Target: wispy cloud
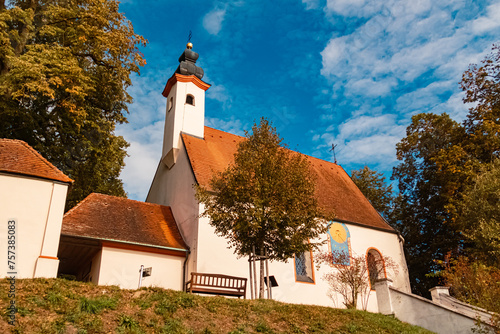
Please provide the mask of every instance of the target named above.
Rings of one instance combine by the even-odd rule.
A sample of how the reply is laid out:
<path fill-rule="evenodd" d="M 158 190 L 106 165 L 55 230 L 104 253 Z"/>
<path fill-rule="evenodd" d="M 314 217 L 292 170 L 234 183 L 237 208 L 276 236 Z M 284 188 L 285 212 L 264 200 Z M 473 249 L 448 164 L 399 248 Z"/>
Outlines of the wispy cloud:
<path fill-rule="evenodd" d="M 216 8 L 218 7 L 214 8 L 205 15 L 203 19 L 203 26 L 207 31 L 208 32 L 213 35 L 218 35 L 220 31 L 222 28 L 222 24 L 224 20 L 226 13 L 226 8 Z"/>
<path fill-rule="evenodd" d="M 245 130 L 247 129 L 244 129 L 241 121 L 237 119 L 234 118 L 234 117 L 229 120 L 224 120 L 217 118 L 210 117 L 205 119 L 205 125 L 213 128 L 241 136 L 245 136 Z"/>
<path fill-rule="evenodd" d="M 405 127 L 397 123 L 395 115 L 388 115 L 370 116 L 362 116 L 350 118 L 338 126 L 331 126 L 322 134 L 313 134 L 313 140 L 319 144 L 316 148 L 318 152 L 326 152 L 332 145 L 336 145 L 335 151 L 338 162 L 343 165 L 362 164 L 370 164 L 375 165 L 380 169 L 384 170 L 391 167 L 396 160 L 395 149 L 396 144 L 404 134 Z"/>
<path fill-rule="evenodd" d="M 462 120 L 468 108 L 461 103 L 463 95 L 457 87 L 462 73 L 470 62 L 478 62 L 490 48 L 494 30 L 500 26 L 500 3 L 496 2 L 483 9 L 464 1 L 443 1 L 435 2 L 427 0 L 409 2 L 365 0 L 328 0 L 324 9 L 326 19 L 336 26 L 350 21 L 352 29 L 334 33 L 321 52 L 322 62 L 321 74 L 330 82 L 331 105 L 335 106 L 339 111 L 326 110 L 321 117 L 326 133 L 313 132 L 313 139 L 320 142 L 318 147 L 330 145 L 332 141 L 339 145 L 338 151 L 346 163 L 358 163 L 362 160 L 376 164 L 386 163 L 395 160 L 394 146 L 404 135 L 404 127 L 409 124 L 411 115 L 421 112 L 448 113 L 457 120 Z M 345 120 L 339 124 L 339 116 Z"/>
<path fill-rule="evenodd" d="M 127 150 L 128 155 L 125 159 L 125 166 L 121 174 L 122 180 L 130 198 L 144 200 L 148 191 L 158 163 L 161 157 L 161 152 L 163 140 L 164 124 L 164 120 L 166 109 L 166 104 L 165 99 L 161 94 L 163 87 L 166 82 L 162 76 L 151 73 L 146 76 L 140 76 L 134 75 L 133 79 L 135 83 L 129 90 L 129 94 L 134 98 L 134 103 L 129 108 L 128 123 L 117 127 L 117 134 L 122 136 L 131 144 Z"/>

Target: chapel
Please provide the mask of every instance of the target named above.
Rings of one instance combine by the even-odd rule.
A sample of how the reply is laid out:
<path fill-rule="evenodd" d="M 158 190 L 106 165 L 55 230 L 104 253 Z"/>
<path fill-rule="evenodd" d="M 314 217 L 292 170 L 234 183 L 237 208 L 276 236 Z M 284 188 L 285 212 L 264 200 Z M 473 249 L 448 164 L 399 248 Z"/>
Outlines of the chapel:
<path fill-rule="evenodd" d="M 177 223 L 180 232 L 190 250 L 183 275 L 188 278 L 191 272 L 219 273 L 234 276 L 249 277 L 248 258 L 238 258 L 228 246 L 227 240 L 216 235 L 209 223 L 209 218 L 201 216 L 205 208 L 195 198 L 195 184 L 208 188 L 211 177 L 231 164 L 238 145 L 244 138 L 227 132 L 204 126 L 205 110 L 205 93 L 211 86 L 202 80 L 204 71 L 196 65 L 198 55 L 189 43 L 179 59 L 179 66 L 167 82 L 162 94 L 166 99 L 164 138 L 161 156 L 146 201 L 170 207 Z M 401 236 L 379 214 L 356 186 L 342 167 L 334 163 L 308 156 L 312 175 L 316 177 L 316 190 L 317 200 L 324 210 L 334 214 L 335 220 L 330 222 L 328 233 L 323 236 L 326 250 L 345 252 L 349 255 L 361 255 L 374 259 L 391 258 L 399 269 L 392 274 L 382 268 L 377 275 L 390 276 L 394 286 L 401 290 L 411 292 Z M 332 305 L 332 300 L 327 296 L 328 286 L 322 278 L 329 268 L 316 269 L 313 251 L 297 255 L 286 263 L 274 262 L 269 263 L 269 271 L 278 285 L 273 288 L 273 298 L 285 302 L 326 305 Z M 368 298 L 368 309 L 377 310 L 376 298 Z"/>

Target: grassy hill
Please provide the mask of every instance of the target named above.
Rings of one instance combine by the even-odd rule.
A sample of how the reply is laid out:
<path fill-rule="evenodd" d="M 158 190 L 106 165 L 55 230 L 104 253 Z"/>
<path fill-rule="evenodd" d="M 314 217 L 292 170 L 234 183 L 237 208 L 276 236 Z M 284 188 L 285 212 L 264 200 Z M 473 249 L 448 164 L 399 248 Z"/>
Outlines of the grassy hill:
<path fill-rule="evenodd" d="M 139 290 L 123 290 L 113 286 L 98 286 L 91 284 L 58 279 L 16 280 L 16 301 L 18 310 L 16 327 L 9 325 L 6 309 L 9 302 L 8 293 L 9 284 L 4 278 L 0 283 L 0 298 L 3 312 L 0 323 L 0 333 L 169 333 L 372 333 L 431 333 L 423 329 L 403 323 L 391 317 L 360 311 L 334 309 L 326 307 L 287 304 L 269 300 L 241 300 L 218 297 L 203 297 L 186 293 L 158 288 L 143 288 Z"/>

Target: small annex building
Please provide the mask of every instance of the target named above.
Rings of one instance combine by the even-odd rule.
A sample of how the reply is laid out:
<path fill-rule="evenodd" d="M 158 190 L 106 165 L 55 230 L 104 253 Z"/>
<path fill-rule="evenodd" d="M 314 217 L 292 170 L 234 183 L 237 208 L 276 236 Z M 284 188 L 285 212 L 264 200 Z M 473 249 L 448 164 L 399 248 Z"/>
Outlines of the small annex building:
<path fill-rule="evenodd" d="M 183 290 L 183 270 L 188 248 L 179 231 L 170 207 L 96 193 L 92 193 L 64 215 L 58 255 L 60 259 L 59 274 L 74 275 L 77 280 L 92 282 L 99 285 L 116 285 L 128 289 L 137 289 L 141 280 L 141 286 L 154 286 L 178 290 Z"/>
<path fill-rule="evenodd" d="M 6 257 L 5 265 L 0 266 L 0 277 L 15 275 L 17 278 L 56 277 L 59 261 L 57 254 L 62 221 L 67 193 L 73 181 L 44 158 L 23 140 L 0 139 L 0 250 Z M 7 266 L 7 255 L 12 263 Z"/>
<path fill-rule="evenodd" d="M 232 161 L 238 145 L 245 138 L 222 131 L 204 126 L 205 108 L 205 91 L 211 86 L 202 81 L 203 71 L 195 65 L 198 56 L 189 44 L 179 59 L 180 65 L 166 84 L 163 95 L 167 100 L 164 139 L 161 158 L 147 197 L 146 201 L 171 207 L 181 233 L 190 249 L 185 275 L 189 277 L 191 272 L 222 274 L 249 278 L 248 258 L 238 258 L 228 246 L 226 239 L 215 235 L 208 218 L 201 216 L 205 208 L 195 198 L 195 184 L 209 188 L 209 181 L 214 174 L 223 171 Z M 324 251 L 342 251 L 352 255 L 371 257 L 390 257 L 398 267 L 397 273 L 392 275 L 383 270 L 380 278 L 389 277 L 393 282 L 393 287 L 410 293 L 410 287 L 403 249 L 403 241 L 398 232 L 388 225 L 356 186 L 342 167 L 336 164 L 308 156 L 312 173 L 316 178 L 316 191 L 319 204 L 327 211 L 334 213 L 336 218 L 329 224 L 329 232 L 323 236 Z M 313 252 L 297 255 L 287 263 L 273 262 L 269 264 L 270 275 L 274 276 L 278 284 L 272 291 L 273 299 L 285 302 L 332 306 L 332 301 L 327 295 L 329 286 L 322 278 L 329 268 L 316 269 Z M 378 308 L 373 286 L 369 295 L 367 309 L 376 312 Z M 343 307 L 340 298 L 336 306 Z"/>

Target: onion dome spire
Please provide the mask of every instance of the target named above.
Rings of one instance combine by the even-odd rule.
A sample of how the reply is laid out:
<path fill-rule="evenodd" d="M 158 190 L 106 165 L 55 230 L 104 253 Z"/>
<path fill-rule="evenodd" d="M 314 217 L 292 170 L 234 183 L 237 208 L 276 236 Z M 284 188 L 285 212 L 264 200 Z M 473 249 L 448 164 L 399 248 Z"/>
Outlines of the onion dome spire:
<path fill-rule="evenodd" d="M 175 73 L 178 73 L 184 75 L 194 75 L 200 79 L 203 79 L 204 72 L 202 68 L 195 65 L 196 62 L 199 56 L 196 52 L 192 51 L 193 44 L 188 42 L 186 48 L 182 54 L 179 58 L 179 65 Z"/>

